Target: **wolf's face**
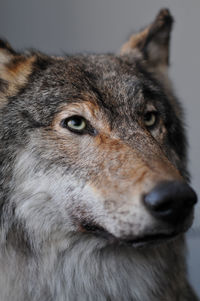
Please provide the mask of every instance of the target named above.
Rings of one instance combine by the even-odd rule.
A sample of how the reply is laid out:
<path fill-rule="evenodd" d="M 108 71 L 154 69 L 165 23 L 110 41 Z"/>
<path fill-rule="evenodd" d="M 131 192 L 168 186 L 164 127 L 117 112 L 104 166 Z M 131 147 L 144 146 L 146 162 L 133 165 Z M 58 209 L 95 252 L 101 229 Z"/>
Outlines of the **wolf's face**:
<path fill-rule="evenodd" d="M 138 35 L 132 37 L 123 47 L 120 55 L 91 55 L 57 58 L 45 56 L 39 53 L 31 53 L 27 55 L 18 54 L 2 41 L 0 58 L 1 68 L 1 131 L 1 183 L 2 205 L 10 215 L 9 226 L 24 224 L 27 231 L 46 239 L 53 236 L 63 238 L 69 233 L 96 234 L 112 240 L 119 240 L 129 242 L 136 246 L 168 238 L 183 232 L 191 225 L 193 206 L 196 201 L 196 195 L 186 183 L 187 175 L 185 164 L 185 138 L 181 121 L 182 115 L 181 110 L 171 90 L 166 76 L 168 61 L 169 34 L 171 29 L 172 18 L 165 9 L 158 16 L 154 23 Z"/>

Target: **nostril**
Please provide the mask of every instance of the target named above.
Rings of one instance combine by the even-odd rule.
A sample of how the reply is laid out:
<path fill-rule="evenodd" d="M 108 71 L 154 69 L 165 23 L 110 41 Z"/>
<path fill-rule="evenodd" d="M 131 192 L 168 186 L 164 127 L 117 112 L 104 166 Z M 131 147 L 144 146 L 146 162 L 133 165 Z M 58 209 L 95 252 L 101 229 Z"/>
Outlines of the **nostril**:
<path fill-rule="evenodd" d="M 169 221 L 175 220 L 181 216 L 183 219 L 190 214 L 191 210 L 197 201 L 197 196 L 193 189 L 187 184 L 183 182 L 177 181 L 165 181 L 167 182 L 162 182 L 151 191 L 144 198 L 144 203 L 147 208 L 151 213 L 153 215 L 159 218 L 166 219 Z"/>
<path fill-rule="evenodd" d="M 172 207 L 171 200 L 167 200 L 167 201 L 156 204 L 153 209 L 154 210 L 157 212 L 164 212 L 168 213 L 171 209 Z"/>

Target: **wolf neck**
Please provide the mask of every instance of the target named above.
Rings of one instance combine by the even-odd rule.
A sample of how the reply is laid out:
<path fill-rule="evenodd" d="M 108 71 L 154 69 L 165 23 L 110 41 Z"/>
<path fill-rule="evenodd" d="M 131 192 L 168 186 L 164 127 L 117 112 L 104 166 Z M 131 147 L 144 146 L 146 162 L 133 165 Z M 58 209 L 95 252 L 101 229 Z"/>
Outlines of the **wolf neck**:
<path fill-rule="evenodd" d="M 61 246 L 54 243 L 51 247 L 43 251 L 35 257 L 17 260 L 22 263 L 17 267 L 14 262 L 16 253 L 13 252 L 11 260 L 12 268 L 5 260 L 0 263 L 4 272 L 14 278 L 5 280 L 0 285 L 0 292 L 3 292 L 7 286 L 7 293 L 1 296 L 0 300 L 5 301 L 11 300 L 8 296 L 8 290 L 13 293 L 14 298 L 12 300 L 21 301 L 29 300 L 33 301 L 37 301 L 41 300 L 46 301 L 101 301 L 116 300 L 125 301 L 129 300 L 136 301 L 173 301 L 178 300 L 179 283 L 185 283 L 185 275 L 183 258 L 181 259 L 179 246 L 182 242 L 171 243 L 163 247 L 140 250 L 135 250 L 129 247 L 115 246 L 102 247 L 98 240 L 93 240 L 81 239 L 70 244 Z M 6 269 L 12 269 L 12 273 L 9 271 L 6 273 Z M 12 283 L 12 287 L 9 288 L 9 282 Z M 180 256 L 175 256 L 177 251 Z M 17 283 L 13 286 L 13 280 Z M 183 298 L 179 300 L 188 300 Z"/>

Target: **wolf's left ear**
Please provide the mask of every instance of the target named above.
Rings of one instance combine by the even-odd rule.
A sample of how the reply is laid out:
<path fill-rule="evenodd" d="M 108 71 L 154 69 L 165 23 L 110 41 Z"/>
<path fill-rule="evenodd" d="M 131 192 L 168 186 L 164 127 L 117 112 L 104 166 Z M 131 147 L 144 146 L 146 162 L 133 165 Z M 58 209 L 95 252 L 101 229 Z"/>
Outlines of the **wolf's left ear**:
<path fill-rule="evenodd" d="M 170 35 L 173 23 L 173 18 L 170 13 L 168 9 L 162 9 L 158 14 L 153 23 L 151 24 L 142 31 L 137 34 L 131 36 L 128 42 L 123 45 L 121 49 L 121 54 L 128 54 L 134 51 L 139 51 L 144 59 L 148 63 L 151 68 L 165 69 L 169 64 L 169 57 Z"/>

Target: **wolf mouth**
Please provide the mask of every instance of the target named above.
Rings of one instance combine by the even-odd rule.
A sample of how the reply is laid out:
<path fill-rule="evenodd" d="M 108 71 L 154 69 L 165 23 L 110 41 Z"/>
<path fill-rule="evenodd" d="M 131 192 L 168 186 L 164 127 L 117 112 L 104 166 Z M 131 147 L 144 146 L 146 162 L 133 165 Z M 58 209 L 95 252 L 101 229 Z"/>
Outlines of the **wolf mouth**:
<path fill-rule="evenodd" d="M 168 233 L 147 234 L 142 236 L 133 238 L 129 237 L 123 238 L 118 238 L 106 230 L 104 228 L 93 223 L 82 223 L 81 227 L 82 231 L 83 232 L 97 236 L 99 236 L 109 241 L 109 243 L 113 244 L 117 243 L 118 244 L 128 245 L 137 248 L 143 247 L 147 245 L 155 245 L 173 240 L 174 239 L 179 235 L 182 233 L 178 232 L 175 232 L 175 231 Z"/>
<path fill-rule="evenodd" d="M 134 239 L 126 240 L 125 242 L 128 244 L 133 246 L 134 247 L 142 247 L 146 245 L 153 245 L 162 243 L 170 241 L 173 239 L 174 239 L 181 233 L 177 233 L 174 232 L 170 233 L 163 233 L 148 235 L 142 236 L 138 238 Z"/>

